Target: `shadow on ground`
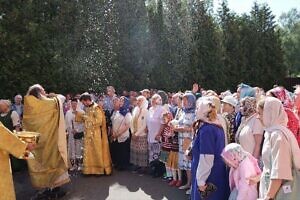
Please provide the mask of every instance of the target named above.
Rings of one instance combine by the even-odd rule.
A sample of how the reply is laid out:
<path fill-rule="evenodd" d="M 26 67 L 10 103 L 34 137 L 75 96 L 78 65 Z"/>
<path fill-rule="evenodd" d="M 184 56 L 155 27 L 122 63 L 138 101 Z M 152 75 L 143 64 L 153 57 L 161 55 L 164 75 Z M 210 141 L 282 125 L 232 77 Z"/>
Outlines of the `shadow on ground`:
<path fill-rule="evenodd" d="M 68 194 L 61 200 L 153 200 L 160 200 L 164 199 L 175 200 L 184 200 L 188 199 L 184 192 L 173 187 L 168 186 L 166 182 L 159 178 L 152 178 L 152 176 L 135 174 L 125 171 L 120 172 L 116 171 L 112 176 L 84 176 L 80 175 L 76 177 L 72 177 L 72 182 L 64 187 Z M 31 185 L 27 172 L 18 172 L 14 174 L 14 182 L 17 196 L 17 200 L 29 200 L 30 198 L 35 192 Z"/>

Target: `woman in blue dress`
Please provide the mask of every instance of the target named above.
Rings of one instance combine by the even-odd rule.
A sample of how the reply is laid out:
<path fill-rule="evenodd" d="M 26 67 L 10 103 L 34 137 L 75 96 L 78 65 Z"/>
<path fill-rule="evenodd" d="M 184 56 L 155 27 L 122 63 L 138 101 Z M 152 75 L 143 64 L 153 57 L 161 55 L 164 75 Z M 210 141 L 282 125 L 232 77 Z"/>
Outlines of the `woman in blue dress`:
<path fill-rule="evenodd" d="M 199 127 L 193 141 L 192 152 L 192 164 L 191 168 L 192 174 L 192 189 L 191 200 L 200 200 L 201 198 L 199 191 L 204 191 L 207 189 L 207 185 L 211 185 L 212 184 L 216 186 L 216 191 L 211 193 L 206 199 L 209 200 L 227 200 L 229 196 L 229 192 L 228 173 L 224 162 L 221 156 L 222 151 L 225 146 L 225 135 L 221 125 L 220 126 L 217 120 L 217 113 L 215 108 L 211 101 L 200 99 L 197 103 L 196 117 L 198 121 Z"/>

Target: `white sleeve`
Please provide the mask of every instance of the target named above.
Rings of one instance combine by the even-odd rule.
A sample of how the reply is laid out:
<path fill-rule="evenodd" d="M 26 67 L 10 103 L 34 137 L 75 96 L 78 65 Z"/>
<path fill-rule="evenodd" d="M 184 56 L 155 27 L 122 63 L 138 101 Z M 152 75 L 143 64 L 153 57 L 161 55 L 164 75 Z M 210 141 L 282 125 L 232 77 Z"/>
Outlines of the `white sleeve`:
<path fill-rule="evenodd" d="M 130 126 L 132 120 L 132 116 L 131 113 L 127 113 L 125 117 L 125 124 Z"/>
<path fill-rule="evenodd" d="M 196 175 L 196 179 L 199 187 L 200 186 L 204 186 L 209 175 L 210 175 L 211 169 L 213 165 L 214 161 L 214 155 L 208 154 L 201 154 L 200 156 L 198 165 Z"/>
<path fill-rule="evenodd" d="M 264 129 L 262 124 L 260 120 L 256 118 L 254 122 L 252 130 L 253 132 L 253 134 L 259 135 L 263 135 L 264 131 Z"/>
<path fill-rule="evenodd" d="M 67 111 L 66 115 L 65 116 L 65 125 L 67 130 L 70 131 L 72 128 L 71 120 L 70 117 L 71 119 L 70 113 L 71 115 L 70 111 Z"/>
<path fill-rule="evenodd" d="M 20 124 L 20 119 L 18 113 L 16 111 L 12 111 L 11 116 L 12 122 L 14 127 L 17 126 L 21 125 Z"/>
<path fill-rule="evenodd" d="M 64 103 L 66 99 L 66 97 L 60 94 L 59 95 L 58 93 L 57 98 L 59 98 L 62 103 Z"/>

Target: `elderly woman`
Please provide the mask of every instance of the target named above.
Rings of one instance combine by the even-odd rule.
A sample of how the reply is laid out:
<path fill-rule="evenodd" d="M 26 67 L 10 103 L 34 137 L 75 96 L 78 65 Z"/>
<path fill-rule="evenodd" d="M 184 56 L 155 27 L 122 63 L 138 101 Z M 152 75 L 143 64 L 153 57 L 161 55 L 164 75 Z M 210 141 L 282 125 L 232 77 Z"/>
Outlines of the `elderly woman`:
<path fill-rule="evenodd" d="M 114 141 L 113 143 L 115 155 L 115 168 L 119 170 L 123 170 L 127 168 L 129 164 L 130 142 L 130 134 L 129 130 L 132 118 L 131 114 L 129 110 L 130 103 L 128 98 L 123 96 L 121 96 L 119 101 L 119 105 L 120 107 L 118 111 L 114 113 L 112 117 L 111 116 L 112 124 L 112 138 Z"/>
<path fill-rule="evenodd" d="M 1 98 L 0 103 L 0 120 L 4 125 L 7 128 L 11 131 L 16 130 L 16 131 L 20 131 L 20 120 L 19 116 L 17 112 L 11 109 L 11 102 L 8 100 L 2 100 Z"/>
<path fill-rule="evenodd" d="M 235 107 L 236 107 L 238 102 L 237 101 L 233 96 L 225 96 L 223 100 L 222 98 L 222 115 L 226 120 L 227 127 L 227 131 L 226 134 L 228 143 L 234 143 L 235 141 L 235 120 L 236 116 Z"/>
<path fill-rule="evenodd" d="M 256 99 L 253 97 L 246 97 L 241 100 L 241 108 L 240 106 L 242 116 L 243 116 L 241 124 L 236 134 L 236 138 L 237 142 L 238 143 L 248 152 L 258 159 L 260 156 L 260 151 L 261 145 L 263 138 L 263 131 L 264 133 L 263 127 L 260 121 L 257 117 L 256 110 Z"/>
<path fill-rule="evenodd" d="M 298 142 L 299 145 L 300 143 L 300 139 L 298 134 L 299 130 L 299 120 L 295 113 L 293 111 L 293 103 L 294 105 L 292 98 L 289 93 L 284 87 L 279 86 L 277 87 L 272 89 L 267 92 L 268 97 L 269 96 L 272 96 L 278 99 L 282 102 L 284 109 L 287 114 L 288 119 L 288 123 L 287 126 L 295 136 Z"/>
<path fill-rule="evenodd" d="M 238 85 L 236 96 L 239 101 L 246 97 L 255 97 L 256 93 L 255 89 L 252 87 L 246 84 L 240 83 L 242 84 Z M 242 115 L 239 109 L 239 106 L 236 107 L 236 109 L 237 113 L 235 123 L 235 130 L 236 132 L 241 123 L 242 119 Z"/>
<path fill-rule="evenodd" d="M 299 199 L 299 188 L 292 188 L 291 180 L 299 178 L 296 173 L 293 173 L 293 169 L 300 169 L 300 161 L 299 159 L 300 151 L 295 138 L 291 132 L 286 126 L 288 121 L 287 115 L 280 100 L 272 97 L 268 97 L 265 99 L 260 101 L 258 105 L 258 111 L 261 122 L 262 121 L 266 131 L 265 134 L 265 138 L 262 153 L 262 158 L 264 165 L 260 186 L 260 197 L 266 200 L 271 199 Z"/>
<path fill-rule="evenodd" d="M 226 146 L 229 142 L 228 143 L 227 133 L 228 131 L 227 126 L 227 122 L 225 118 L 221 113 L 221 102 L 218 96 L 207 96 L 209 97 L 204 97 L 206 98 L 213 103 L 216 109 L 217 113 L 217 119 L 221 125 L 224 131 L 225 137 L 225 144 Z"/>
<path fill-rule="evenodd" d="M 191 93 L 185 93 L 182 98 L 183 112 L 180 119 L 179 118 L 179 122 L 178 126 L 173 129 L 178 132 L 179 148 L 179 169 L 181 170 L 185 170 L 187 175 L 187 183 L 179 188 L 180 189 L 189 189 L 186 194 L 190 194 L 191 178 L 191 161 L 186 157 L 185 153 L 188 148 L 190 145 L 192 140 L 193 130 L 192 126 L 195 119 L 195 109 L 196 97 Z"/>
<path fill-rule="evenodd" d="M 143 96 L 139 96 L 138 98 L 137 96 L 137 105 L 134 109 L 133 112 L 133 116 L 131 126 L 132 136 L 131 140 L 130 153 L 130 162 L 134 165 L 136 166 L 136 171 L 140 166 L 141 168 L 140 172 L 142 172 L 146 169 L 142 169 L 148 166 L 148 145 L 147 141 L 146 122 L 146 118 L 148 114 L 148 103 L 147 99 Z"/>
<path fill-rule="evenodd" d="M 206 99 L 200 99 L 197 103 L 196 117 L 198 121 L 198 129 L 193 141 L 192 150 L 192 189 L 191 200 L 200 200 L 201 198 L 199 192 L 203 193 L 208 190 L 211 185 L 215 185 L 217 189 L 217 192 L 213 192 L 207 197 L 204 199 L 213 200 L 228 199 L 229 193 L 229 188 L 228 175 L 225 164 L 222 159 L 221 155 L 222 151 L 225 146 L 225 135 L 222 126 L 218 120 L 216 107 L 213 104 L 213 103 Z"/>
<path fill-rule="evenodd" d="M 148 147 L 149 155 L 148 160 L 149 158 L 149 163 L 159 158 L 160 152 L 160 144 L 159 142 L 160 134 L 163 128 L 163 114 L 165 110 L 164 109 L 162 105 L 162 99 L 160 95 L 156 94 L 154 94 L 151 99 L 151 108 L 150 108 L 147 116 L 146 121 L 148 132 Z"/>

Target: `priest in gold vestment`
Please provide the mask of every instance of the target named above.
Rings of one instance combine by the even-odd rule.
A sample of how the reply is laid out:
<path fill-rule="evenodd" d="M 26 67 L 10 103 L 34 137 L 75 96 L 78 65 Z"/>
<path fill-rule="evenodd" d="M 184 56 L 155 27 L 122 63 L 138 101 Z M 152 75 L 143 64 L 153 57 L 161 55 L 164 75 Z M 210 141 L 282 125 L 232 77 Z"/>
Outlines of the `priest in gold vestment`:
<path fill-rule="evenodd" d="M 103 174 L 110 175 L 112 172 L 112 166 L 109 148 L 107 133 L 105 116 L 103 111 L 97 104 L 92 101 L 91 97 L 88 93 L 84 93 L 80 98 L 80 102 L 81 101 L 85 107 L 85 114 L 77 112 L 76 114 L 75 121 L 83 121 L 85 125 L 84 145 L 83 160 L 83 174 L 94 174 L 98 175 Z"/>
<path fill-rule="evenodd" d="M 25 155 L 26 152 L 27 144 L 21 141 L 6 128 L 4 126 L 0 121 L 0 178 L 1 176 L 0 185 L 0 200 L 14 200 L 16 199 L 15 194 L 11 169 L 9 155 L 10 154 L 18 158 L 25 158 L 26 154 Z"/>
<path fill-rule="evenodd" d="M 62 110 L 62 101 L 59 96 L 50 98 L 47 97 L 43 87 L 37 84 L 30 87 L 27 94 L 24 99 L 23 128 L 27 131 L 32 131 L 40 133 L 40 139 L 34 151 L 35 159 L 31 160 L 28 160 L 28 167 L 32 185 L 36 188 L 40 190 L 40 193 L 36 194 L 36 197 L 31 199 L 39 199 L 43 196 L 56 198 L 65 195 L 65 192 L 59 192 L 59 186 L 60 186 L 70 181 L 68 173 L 67 148 L 66 143 L 66 138 L 64 118 Z"/>

